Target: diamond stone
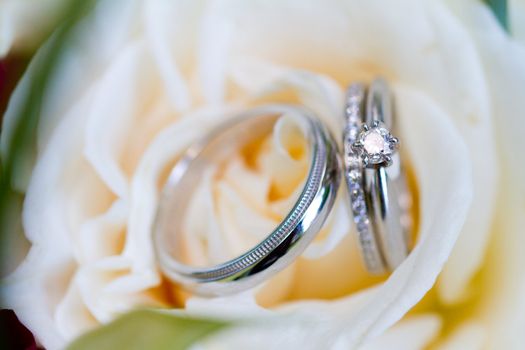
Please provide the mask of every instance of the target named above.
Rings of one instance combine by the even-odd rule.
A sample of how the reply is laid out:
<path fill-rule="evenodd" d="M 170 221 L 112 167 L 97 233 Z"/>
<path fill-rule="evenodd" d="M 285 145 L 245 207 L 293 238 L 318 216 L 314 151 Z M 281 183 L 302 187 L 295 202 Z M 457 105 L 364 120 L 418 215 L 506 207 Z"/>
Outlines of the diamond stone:
<path fill-rule="evenodd" d="M 366 152 L 371 155 L 374 155 L 382 153 L 391 154 L 392 152 L 389 146 L 387 139 L 381 135 L 380 131 L 376 129 L 371 129 L 363 138 L 363 146 Z"/>
<path fill-rule="evenodd" d="M 360 216 L 354 217 L 354 222 L 355 222 L 357 226 L 358 232 L 363 232 L 368 229 L 369 222 L 367 216 L 364 215 Z"/>
<path fill-rule="evenodd" d="M 391 155 L 395 153 L 398 146 L 398 142 L 397 138 L 393 137 L 389 131 L 385 127 L 382 123 L 375 122 L 373 126 L 364 125 L 352 147 L 356 153 L 363 159 L 365 166 L 370 167 L 382 166 L 384 165 L 389 166 L 392 160 Z"/>

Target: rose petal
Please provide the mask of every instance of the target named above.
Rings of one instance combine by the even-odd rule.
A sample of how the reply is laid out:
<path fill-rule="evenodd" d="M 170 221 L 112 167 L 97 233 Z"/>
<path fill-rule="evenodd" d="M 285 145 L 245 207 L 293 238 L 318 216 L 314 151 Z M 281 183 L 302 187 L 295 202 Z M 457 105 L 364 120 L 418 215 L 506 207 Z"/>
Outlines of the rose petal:
<path fill-rule="evenodd" d="M 337 136 L 343 122 L 341 107 L 343 103 L 343 92 L 335 80 L 330 77 L 321 74 L 295 68 L 290 68 L 259 59 L 241 57 L 231 63 L 231 74 L 234 82 L 240 86 L 249 99 L 259 99 L 263 100 L 277 93 L 288 93 L 293 96 L 297 95 L 297 103 L 314 112 L 327 126 Z"/>
<path fill-rule="evenodd" d="M 203 179 L 195 191 L 188 206 L 187 212 L 184 224 L 184 240 L 180 243 L 184 244 L 184 248 L 179 249 L 184 256 L 183 261 L 190 262 L 196 266 L 204 266 L 218 262 L 224 261 L 224 252 L 228 251 L 228 248 L 222 240 L 219 219 L 216 214 L 216 204 L 214 198 L 213 183 L 212 179 L 214 174 L 215 167 L 210 167 L 203 175 Z M 204 216 L 208 220 L 201 220 Z M 246 176 L 242 176 L 241 179 L 246 179 Z M 207 244 L 203 245 L 204 240 Z"/>
<path fill-rule="evenodd" d="M 217 199 L 216 214 L 220 221 L 221 233 L 222 241 L 226 246 L 229 252 L 223 252 L 221 259 L 215 263 L 223 262 L 228 259 L 231 259 L 240 255 L 258 243 L 274 230 L 278 223 L 275 220 L 265 217 L 255 208 L 250 208 L 246 202 L 226 184 L 221 182 L 216 183 Z"/>
<path fill-rule="evenodd" d="M 61 334 L 70 334 L 73 336 L 79 335 L 87 329 L 95 328 L 99 324 L 87 307 L 84 300 L 81 298 L 77 284 L 72 284 L 68 289 L 60 304 L 57 306 L 54 322 L 56 322 L 56 326 Z"/>
<path fill-rule="evenodd" d="M 146 41 L 151 48 L 151 52 L 159 70 L 160 75 L 163 80 L 166 91 L 171 103 L 174 108 L 184 111 L 190 107 L 191 99 L 186 82 L 178 66 L 176 57 L 171 50 L 170 43 L 170 30 L 166 16 L 170 15 L 169 22 L 177 22 L 170 16 L 176 14 L 180 11 L 173 11 L 172 4 L 164 1 L 150 1 L 144 4 L 145 8 L 144 15 Z M 180 9 L 184 11 L 188 9 Z"/>
<path fill-rule="evenodd" d="M 472 322 L 468 322 L 463 324 L 443 341 L 443 342 L 435 348 L 439 350 L 455 350 L 470 349 L 474 350 L 479 349 L 485 349 L 487 338 L 487 330 L 482 325 Z"/>
<path fill-rule="evenodd" d="M 469 286 L 471 279 L 482 263 L 490 232 L 497 180 L 497 168 L 492 165 L 496 162 L 489 93 L 479 56 L 465 27 L 445 9 L 440 6 L 433 7 L 435 20 L 439 22 L 445 29 L 437 35 L 435 45 L 440 53 L 441 59 L 446 62 L 454 62 L 454 73 L 461 83 L 455 87 L 455 95 L 448 96 L 455 110 L 451 115 L 469 149 L 473 175 L 473 199 L 467 220 L 452 254 L 441 275 L 437 286 L 443 303 L 457 303 L 469 295 Z M 459 54 L 462 58 L 461 63 L 456 61 Z M 451 104 L 443 103 L 444 108 Z"/>
<path fill-rule="evenodd" d="M 380 350 L 384 349 L 395 350 L 411 350 L 425 349 L 433 339 L 438 335 L 441 325 L 441 321 L 439 317 L 434 315 L 424 315 L 406 318 L 402 320 L 377 338 L 359 348 L 359 350 Z"/>
<path fill-rule="evenodd" d="M 117 255 L 121 252 L 124 241 L 124 233 L 126 220 L 126 216 L 128 212 L 126 202 L 121 200 L 116 200 L 112 205 L 108 211 L 98 216 L 83 223 L 80 229 L 77 247 L 79 263 L 86 263 L 95 261 L 104 257 Z"/>
<path fill-rule="evenodd" d="M 200 90 L 204 98 L 205 102 L 211 105 L 216 105 L 222 103 L 225 97 L 226 83 L 226 76 L 225 72 L 228 59 L 229 50 L 234 32 L 233 23 L 221 15 L 221 6 L 219 2 L 212 1 L 207 3 L 200 19 L 200 31 L 198 53 L 198 74 L 200 85 Z"/>
<path fill-rule="evenodd" d="M 95 94 L 87 124 L 85 140 L 86 140 L 85 155 L 104 181 L 118 197 L 127 197 L 128 189 L 128 179 L 122 168 L 121 161 L 122 155 L 129 140 L 129 130 L 134 126 L 136 117 L 142 114 L 143 105 L 147 102 L 148 96 L 147 91 L 151 91 L 152 87 L 148 86 L 147 75 L 143 68 L 146 62 L 144 58 L 144 52 L 140 44 L 131 45 L 122 51 L 95 88 Z M 110 92 L 117 90 L 121 92 L 116 96 Z"/>
<path fill-rule="evenodd" d="M 525 101 L 522 97 L 521 87 L 525 78 L 525 48 L 504 32 L 488 9 L 474 1 L 468 1 L 455 8 L 456 14 L 463 19 L 478 47 L 490 87 L 493 105 L 493 114 L 497 120 L 495 127 L 501 157 L 498 163 L 502 174 L 492 240 L 487 257 L 487 266 L 484 270 L 484 279 L 477 288 L 484 291 L 481 307 L 482 319 L 486 331 L 490 329 L 490 335 L 484 345 L 494 348 L 519 349 L 525 341 L 524 329 L 525 321 L 525 280 L 522 270 L 525 260 L 522 248 L 525 244 L 523 230 L 525 223 L 523 200 L 525 196 L 525 164 L 516 160 L 523 156 L 519 153 L 525 148 L 525 140 L 523 136 L 525 124 L 521 114 L 525 107 Z"/>

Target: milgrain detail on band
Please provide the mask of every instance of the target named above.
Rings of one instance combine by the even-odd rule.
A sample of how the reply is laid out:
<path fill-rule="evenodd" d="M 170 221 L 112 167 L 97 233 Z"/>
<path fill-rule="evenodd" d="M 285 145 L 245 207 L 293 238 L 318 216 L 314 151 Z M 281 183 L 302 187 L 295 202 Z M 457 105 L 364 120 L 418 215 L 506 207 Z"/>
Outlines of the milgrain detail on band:
<path fill-rule="evenodd" d="M 363 122 L 363 103 L 365 96 L 365 87 L 361 84 L 352 84 L 348 89 L 346 97 L 345 116 L 345 128 L 343 134 L 344 155 L 345 177 L 347 184 L 354 221 L 357 231 L 360 249 L 366 266 L 368 270 L 374 273 L 381 273 L 385 271 L 385 264 L 380 252 L 378 243 L 374 234 L 367 208 L 362 175 L 364 169 L 361 159 L 352 146 L 355 142 L 357 138 Z"/>
<path fill-rule="evenodd" d="M 319 140 L 313 150 L 312 165 L 305 188 L 300 196 L 300 200 L 296 204 L 291 212 L 282 224 L 262 242 L 250 251 L 234 260 L 210 269 L 202 270 L 195 269 L 190 273 L 191 277 L 197 278 L 202 282 L 208 282 L 230 278 L 241 273 L 246 269 L 256 264 L 265 258 L 280 245 L 284 242 L 300 221 L 319 191 L 326 161 L 326 155 L 327 149 L 323 142 Z M 315 132 L 314 138 L 322 138 L 320 134 Z M 316 130 L 312 124 L 312 130 Z"/>

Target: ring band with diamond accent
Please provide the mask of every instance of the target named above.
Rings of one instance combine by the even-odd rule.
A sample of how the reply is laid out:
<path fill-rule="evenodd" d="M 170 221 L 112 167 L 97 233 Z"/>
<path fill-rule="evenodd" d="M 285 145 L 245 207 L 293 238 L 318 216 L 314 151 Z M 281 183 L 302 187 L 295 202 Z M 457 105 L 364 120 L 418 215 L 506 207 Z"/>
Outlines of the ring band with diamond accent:
<path fill-rule="evenodd" d="M 210 296 L 236 293 L 255 286 L 289 265 L 306 247 L 313 239 L 319 231 L 332 208 L 340 181 L 340 167 L 336 144 L 332 136 L 313 114 L 298 107 L 287 105 L 268 105 L 252 109 L 223 123 L 201 140 L 189 147 L 185 154 L 172 170 L 162 192 L 158 207 L 154 230 L 154 248 L 159 265 L 166 277 L 195 293 Z M 293 207 L 283 221 L 258 244 L 243 254 L 230 260 L 214 266 L 204 267 L 191 266 L 183 262 L 180 250 L 182 235 L 182 225 L 184 214 L 189 204 L 187 200 L 205 174 L 211 163 L 225 158 L 240 146 L 270 133 L 277 120 L 282 114 L 303 120 L 301 125 L 306 125 L 306 136 L 309 146 L 310 167 L 303 189 Z"/>
<path fill-rule="evenodd" d="M 343 133 L 344 155 L 344 172 L 353 216 L 357 231 L 359 245 L 366 267 L 371 273 L 378 274 L 394 269 L 407 257 L 409 250 L 409 232 L 411 228 L 410 206 L 411 202 L 404 169 L 397 151 L 399 140 L 391 135 L 389 129 L 394 129 L 395 121 L 389 88 L 383 79 L 375 79 L 366 90 L 364 84 L 356 83 L 351 85 L 347 92 L 345 115 L 346 125 Z"/>

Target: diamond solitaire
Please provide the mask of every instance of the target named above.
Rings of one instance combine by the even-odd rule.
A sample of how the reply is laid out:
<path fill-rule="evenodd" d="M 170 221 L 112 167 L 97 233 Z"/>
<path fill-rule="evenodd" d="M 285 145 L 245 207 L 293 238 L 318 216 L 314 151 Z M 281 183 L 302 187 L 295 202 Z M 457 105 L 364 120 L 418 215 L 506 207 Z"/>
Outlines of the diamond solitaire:
<path fill-rule="evenodd" d="M 397 138 L 393 137 L 384 124 L 378 121 L 374 121 L 372 128 L 364 123 L 355 141 L 352 145 L 353 150 L 362 158 L 365 167 L 372 168 L 391 165 L 392 161 L 392 156 L 397 150 L 399 142 Z"/>

